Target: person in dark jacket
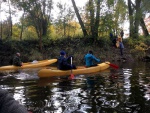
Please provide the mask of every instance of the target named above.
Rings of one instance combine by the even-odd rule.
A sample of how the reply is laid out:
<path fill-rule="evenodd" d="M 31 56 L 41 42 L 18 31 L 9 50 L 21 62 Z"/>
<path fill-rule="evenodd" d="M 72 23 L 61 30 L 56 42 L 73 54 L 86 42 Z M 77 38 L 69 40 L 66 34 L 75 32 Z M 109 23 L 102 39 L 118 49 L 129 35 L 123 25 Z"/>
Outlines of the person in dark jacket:
<path fill-rule="evenodd" d="M 17 52 L 13 59 L 13 65 L 18 66 L 22 66 L 22 62 L 20 58 L 20 53 Z"/>
<path fill-rule="evenodd" d="M 99 59 L 94 56 L 92 51 L 90 50 L 84 57 L 86 67 L 97 66 L 97 64 L 94 64 L 93 61 L 100 62 L 100 59 Z"/>
<path fill-rule="evenodd" d="M 120 35 L 123 41 L 124 32 L 125 31 L 121 30 Z"/>
<path fill-rule="evenodd" d="M 60 51 L 60 55 L 58 59 L 58 69 L 63 70 L 77 69 L 76 68 L 76 66 L 72 64 L 72 65 L 69 63 L 68 62 L 72 56 L 67 58 L 66 56 L 66 52 L 64 51 Z"/>
<path fill-rule="evenodd" d="M 110 40 L 112 41 L 114 37 L 112 33 L 108 34 L 110 35 Z"/>
<path fill-rule="evenodd" d="M 13 98 L 8 91 L 0 88 L 0 113 L 29 113 L 26 108 Z"/>

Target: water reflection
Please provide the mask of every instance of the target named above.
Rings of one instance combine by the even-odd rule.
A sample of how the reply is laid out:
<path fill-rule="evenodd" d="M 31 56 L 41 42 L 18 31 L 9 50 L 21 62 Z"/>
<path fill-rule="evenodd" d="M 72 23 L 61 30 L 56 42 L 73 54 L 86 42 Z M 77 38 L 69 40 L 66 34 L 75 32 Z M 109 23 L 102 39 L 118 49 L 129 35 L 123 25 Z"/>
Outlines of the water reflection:
<path fill-rule="evenodd" d="M 150 99 L 150 76 L 149 71 L 150 73 L 149 67 L 146 67 L 145 70 L 140 70 L 139 73 L 139 84 L 141 89 L 139 90 L 144 91 L 144 97 L 148 102 Z"/>
<path fill-rule="evenodd" d="M 131 95 L 130 89 L 131 87 L 130 78 L 132 74 L 131 70 L 132 71 L 131 69 L 123 69 L 124 83 L 123 88 L 124 86 L 125 90 L 124 94 L 129 96 L 130 95 Z"/>
<path fill-rule="evenodd" d="M 95 73 L 97 74 L 83 75 L 76 75 L 74 80 L 69 80 L 67 76 L 61 77 L 54 77 L 43 79 L 39 79 L 37 76 L 37 70 L 26 70 L 16 73 L 10 73 L 5 76 L 0 76 L 0 86 L 5 89 L 6 89 L 14 95 L 14 98 L 24 105 L 30 110 L 34 113 L 91 113 L 89 112 L 96 113 L 135 113 L 139 112 L 140 113 L 149 113 L 150 101 L 150 83 L 149 85 L 150 77 L 149 65 L 141 64 L 139 68 L 139 64 L 136 64 L 132 67 L 128 68 L 127 64 L 122 64 L 118 71 L 111 68 L 110 67 L 110 71 Z"/>

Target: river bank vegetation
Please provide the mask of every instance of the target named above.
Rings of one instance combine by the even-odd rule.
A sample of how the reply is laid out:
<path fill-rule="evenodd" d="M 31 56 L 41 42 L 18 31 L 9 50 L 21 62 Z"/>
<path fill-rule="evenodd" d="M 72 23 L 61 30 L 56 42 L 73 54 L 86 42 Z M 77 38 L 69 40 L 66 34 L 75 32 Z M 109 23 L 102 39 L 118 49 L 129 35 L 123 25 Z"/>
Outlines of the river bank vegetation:
<path fill-rule="evenodd" d="M 0 64 L 3 65 L 7 65 L 11 64 L 11 61 L 13 57 L 16 52 L 20 52 L 21 53 L 21 57 L 23 62 L 27 62 L 35 60 L 51 59 L 56 58 L 60 55 L 59 54 L 60 50 L 64 50 L 66 51 L 68 56 L 73 55 L 75 64 L 84 64 L 84 58 L 83 60 L 84 55 L 89 51 L 87 50 L 93 50 L 94 53 L 96 57 L 98 57 L 103 61 L 112 61 L 110 62 L 116 61 L 120 61 L 121 57 L 119 48 L 115 48 L 112 43 L 109 37 L 100 39 L 95 42 L 90 38 L 85 38 L 77 37 L 72 38 L 68 37 L 68 38 L 59 39 L 55 40 L 51 40 L 49 39 L 43 40 L 42 53 L 39 48 L 38 40 L 33 39 L 31 40 L 18 41 L 14 40 L 6 40 L 0 41 Z M 130 38 L 126 39 L 123 40 L 125 48 L 124 49 L 124 56 L 123 56 L 127 61 L 131 61 L 142 60 L 146 56 L 150 56 L 149 46 L 150 42 L 150 38 L 149 37 L 145 38 L 141 37 L 139 39 L 131 40 Z"/>
<path fill-rule="evenodd" d="M 148 30 L 148 25 L 145 24 L 144 19 L 149 12 L 149 0 L 136 0 L 133 2 L 130 0 L 124 1 L 126 0 L 89 0 L 86 2 L 84 7 L 78 7 L 75 0 L 70 0 L 71 6 L 66 3 L 59 2 L 56 4 L 54 4 L 53 0 L 28 0 L 24 1 L 20 0 L 1 0 L 0 6 L 1 5 L 5 4 L 9 7 L 6 9 L 1 9 L 1 14 L 3 10 L 9 15 L 7 19 L 0 22 L 1 27 L 0 28 L 0 65 L 6 65 L 10 64 L 13 55 L 17 52 L 21 52 L 23 62 L 29 62 L 27 61 L 55 58 L 59 56 L 59 51 L 63 49 L 70 55 L 74 55 L 75 62 L 79 63 L 83 63 L 83 57 L 89 49 L 93 50 L 94 54 L 98 57 L 105 61 L 107 60 L 112 61 L 120 59 L 119 49 L 112 47 L 112 39 L 110 39 L 110 32 L 115 36 L 119 36 L 122 29 L 124 29 L 124 20 L 129 21 L 129 34 L 128 38 L 122 40 L 125 46 L 124 53 L 124 57 L 133 61 L 134 59 L 139 60 L 143 59 L 144 56 L 149 56 L 149 52 L 150 38 Z M 19 22 L 13 24 L 13 16 L 17 15 L 18 11 L 23 12 Z M 57 18 L 54 18 L 52 11 L 56 5 L 58 11 Z M 140 35 L 139 30 L 142 30 L 142 36 Z"/>

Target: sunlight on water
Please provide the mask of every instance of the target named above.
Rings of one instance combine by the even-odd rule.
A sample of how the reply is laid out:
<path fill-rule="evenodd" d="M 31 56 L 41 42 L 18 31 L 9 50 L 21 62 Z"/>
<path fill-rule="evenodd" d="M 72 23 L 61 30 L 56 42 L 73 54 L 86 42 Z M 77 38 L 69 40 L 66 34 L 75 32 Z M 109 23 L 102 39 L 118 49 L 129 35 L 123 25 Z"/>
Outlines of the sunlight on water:
<path fill-rule="evenodd" d="M 144 98 L 148 101 L 150 100 L 150 84 L 148 83 L 146 81 L 150 81 L 149 77 L 146 76 L 146 77 L 144 73 L 146 73 L 146 70 L 142 71 L 139 72 L 139 83 L 142 88 L 141 90 L 144 91 Z M 145 81 L 145 80 L 147 80 Z"/>
<path fill-rule="evenodd" d="M 131 95 L 130 89 L 131 87 L 130 78 L 132 74 L 131 71 L 133 70 L 127 69 L 123 69 L 124 83 L 124 85 L 123 85 L 125 89 L 125 90 L 124 94 L 127 95 Z"/>
<path fill-rule="evenodd" d="M 0 76 L 0 86 L 4 89 L 6 89 L 13 94 L 14 98 L 24 105 L 30 110 L 34 113 L 132 113 L 149 113 L 150 101 L 150 72 L 149 67 L 144 64 L 140 64 L 134 65 L 136 67 L 126 66 L 127 64 L 123 67 L 124 64 L 122 64 L 122 69 L 121 67 L 117 70 L 111 69 L 107 72 L 102 72 L 94 74 L 84 75 L 75 75 L 75 79 L 69 81 L 68 77 L 54 77 L 42 79 L 38 78 L 37 75 L 38 70 L 23 70 L 19 72 L 15 73 L 5 73 L 6 76 Z"/>

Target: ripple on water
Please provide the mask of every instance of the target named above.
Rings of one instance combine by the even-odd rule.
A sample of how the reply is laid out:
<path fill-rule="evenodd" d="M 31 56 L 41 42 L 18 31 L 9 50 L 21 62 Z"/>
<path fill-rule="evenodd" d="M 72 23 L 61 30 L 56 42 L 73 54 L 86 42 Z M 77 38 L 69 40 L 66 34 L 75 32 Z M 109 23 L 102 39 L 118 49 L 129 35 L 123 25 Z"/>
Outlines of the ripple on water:
<path fill-rule="evenodd" d="M 133 69 L 124 68 L 114 71 L 114 73 L 108 72 L 90 75 L 78 75 L 72 80 L 68 80 L 68 78 L 62 77 L 50 78 L 45 81 L 41 81 L 46 84 L 41 85 L 37 85 L 38 80 L 37 75 L 37 71 L 33 74 L 27 71 L 20 72 L 20 74 L 15 73 L 7 76 L 6 78 L 1 79 L 1 86 L 7 89 L 14 94 L 14 96 L 17 100 L 21 99 L 21 103 L 25 104 L 28 108 L 32 110 L 36 113 L 52 113 L 50 112 L 57 113 L 96 113 L 129 113 L 133 112 L 136 113 L 144 111 L 144 113 L 148 113 L 150 105 L 149 106 L 150 94 L 149 88 L 150 89 L 149 81 L 148 74 L 149 70 L 142 69 L 138 67 L 139 68 Z M 117 78 L 108 77 L 113 74 Z"/>

